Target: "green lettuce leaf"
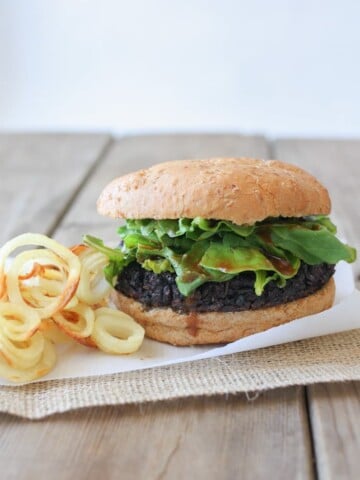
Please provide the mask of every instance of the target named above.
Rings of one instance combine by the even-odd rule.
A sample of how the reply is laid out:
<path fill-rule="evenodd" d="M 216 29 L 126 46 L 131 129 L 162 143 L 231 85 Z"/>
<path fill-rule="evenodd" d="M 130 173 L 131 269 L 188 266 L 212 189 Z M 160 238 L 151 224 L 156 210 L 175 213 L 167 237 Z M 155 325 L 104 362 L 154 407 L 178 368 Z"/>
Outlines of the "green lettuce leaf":
<path fill-rule="evenodd" d="M 104 275 L 107 281 L 112 285 L 123 268 L 133 261 L 130 257 L 126 255 L 119 249 L 115 248 L 115 249 L 105 246 L 102 240 L 95 237 L 88 235 L 84 235 L 83 240 L 84 244 L 91 247 L 100 252 L 104 254 L 109 258 L 109 262 L 104 269 Z"/>
<path fill-rule="evenodd" d="M 200 265 L 209 269 L 214 269 L 225 273 L 238 274 L 245 271 L 274 271 L 286 278 L 292 278 L 297 272 L 300 266 L 300 262 L 297 258 L 292 265 L 287 259 L 279 259 L 279 257 L 268 256 L 264 255 L 261 251 L 255 248 L 251 248 L 237 247 L 238 248 L 227 247 L 218 243 L 213 243 L 206 251 L 200 261 Z"/>
<path fill-rule="evenodd" d="M 351 263 L 356 259 L 356 253 L 355 249 L 343 243 L 332 234 L 325 226 L 319 225 L 315 228 L 308 228 L 298 225 L 293 225 L 290 227 L 276 225 L 271 227 L 271 238 L 274 244 L 285 250 L 289 251 L 309 265 L 315 265 L 321 263 L 336 264 L 339 260 L 344 260 Z"/>
<path fill-rule="evenodd" d="M 279 286 L 283 287 L 287 281 L 284 279 L 276 273 L 270 275 L 269 276 L 268 271 L 262 270 L 258 270 L 256 271 L 255 272 L 255 280 L 254 287 L 256 295 L 260 296 L 264 290 L 265 286 L 271 281 L 275 281 L 277 282 Z"/>
<path fill-rule="evenodd" d="M 269 281 L 276 281 L 279 286 L 283 287 L 288 279 L 296 275 L 302 262 L 312 265 L 323 263 L 334 264 L 341 260 L 352 262 L 356 259 L 356 251 L 335 237 L 336 227 L 327 216 L 312 216 L 301 218 L 270 218 L 252 225 L 237 225 L 228 221 L 203 219 L 199 217 L 193 219 L 183 218 L 176 220 L 127 220 L 125 225 L 117 229 L 121 240 L 119 247 L 112 249 L 105 246 L 101 240 L 85 235 L 84 242 L 108 256 L 109 262 L 105 270 L 106 279 L 113 284 L 117 276 L 125 266 L 136 260 L 145 268 L 158 274 L 166 271 L 175 272 L 177 285 L 181 293 L 186 296 L 191 295 L 202 283 L 227 281 L 242 272 L 249 271 L 254 273 L 254 288 L 257 295 L 261 295 Z"/>
<path fill-rule="evenodd" d="M 157 274 L 159 274 L 167 271 L 172 272 L 174 271 L 172 266 L 170 262 L 166 259 L 152 259 L 148 258 L 148 259 L 143 260 L 142 267 L 147 270 L 152 271 Z"/>

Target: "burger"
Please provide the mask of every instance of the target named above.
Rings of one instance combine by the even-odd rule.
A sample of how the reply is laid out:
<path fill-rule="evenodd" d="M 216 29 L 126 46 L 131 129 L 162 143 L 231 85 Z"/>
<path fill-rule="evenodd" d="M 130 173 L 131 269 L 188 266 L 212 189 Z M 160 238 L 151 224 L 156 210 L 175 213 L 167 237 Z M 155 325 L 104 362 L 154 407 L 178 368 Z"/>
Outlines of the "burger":
<path fill-rule="evenodd" d="M 328 217 L 331 207 L 328 191 L 317 179 L 297 166 L 274 160 L 268 161 L 246 158 L 213 158 L 201 160 L 186 160 L 163 163 L 114 179 L 101 193 L 97 205 L 99 213 L 117 219 L 125 219 L 125 223 L 117 229 L 121 241 L 117 248 L 109 248 L 99 239 L 87 235 L 84 242 L 107 254 L 109 262 L 105 269 L 106 278 L 115 287 L 113 299 L 118 308 L 130 315 L 143 325 L 148 337 L 175 345 L 226 343 L 329 308 L 334 302 L 335 287 L 333 277 L 336 263 L 342 260 L 354 262 L 356 251 L 336 238 L 336 228 Z"/>

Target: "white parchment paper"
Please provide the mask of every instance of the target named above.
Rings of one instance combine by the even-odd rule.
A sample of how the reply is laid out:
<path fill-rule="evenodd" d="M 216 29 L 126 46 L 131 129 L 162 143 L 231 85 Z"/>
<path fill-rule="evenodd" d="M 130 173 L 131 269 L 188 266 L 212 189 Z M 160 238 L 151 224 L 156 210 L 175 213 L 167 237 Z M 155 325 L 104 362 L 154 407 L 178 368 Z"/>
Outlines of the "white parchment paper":
<path fill-rule="evenodd" d="M 354 289 L 353 275 L 351 266 L 344 262 L 340 262 L 336 267 L 335 280 L 337 290 L 335 304 L 332 308 L 324 312 L 292 321 L 288 323 L 225 345 L 217 346 L 185 347 L 176 347 L 146 339 L 141 348 L 136 354 L 125 356 L 113 356 L 75 344 L 63 345 L 58 347 L 58 362 L 53 371 L 37 381 L 108 374 L 149 368 L 241 352 L 323 335 L 360 328 L 360 292 Z M 1 385 L 9 385 L 7 381 L 0 381 Z"/>

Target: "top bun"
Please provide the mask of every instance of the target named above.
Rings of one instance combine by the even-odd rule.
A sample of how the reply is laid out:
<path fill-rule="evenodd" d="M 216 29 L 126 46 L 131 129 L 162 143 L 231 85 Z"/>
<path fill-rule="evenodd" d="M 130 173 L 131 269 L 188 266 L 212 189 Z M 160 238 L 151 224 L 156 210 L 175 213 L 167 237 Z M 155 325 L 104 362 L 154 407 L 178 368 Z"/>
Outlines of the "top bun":
<path fill-rule="evenodd" d="M 327 190 L 313 176 L 296 166 L 274 160 L 267 161 L 248 158 L 212 158 L 201 160 L 187 160 L 166 162 L 114 179 L 102 192 L 97 203 L 98 213 L 115 218 L 142 219 L 169 219 L 201 217 L 210 219 L 231 221 L 237 224 L 251 224 L 269 217 L 298 217 L 330 213 L 331 205 Z"/>

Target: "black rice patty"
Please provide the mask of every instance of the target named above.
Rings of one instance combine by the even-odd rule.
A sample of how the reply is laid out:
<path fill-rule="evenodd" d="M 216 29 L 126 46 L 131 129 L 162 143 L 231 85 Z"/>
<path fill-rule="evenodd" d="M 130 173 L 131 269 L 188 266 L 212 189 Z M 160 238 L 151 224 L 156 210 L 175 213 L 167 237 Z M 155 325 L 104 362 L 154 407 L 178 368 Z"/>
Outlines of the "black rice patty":
<path fill-rule="evenodd" d="M 251 272 L 243 272 L 227 282 L 209 282 L 200 286 L 192 295 L 186 297 L 181 294 L 176 286 L 174 273 L 166 272 L 158 274 L 145 270 L 138 263 L 133 262 L 124 269 L 119 276 L 115 287 L 119 292 L 140 302 L 148 308 L 163 307 L 169 307 L 178 312 L 183 313 L 192 311 L 201 312 L 221 311 L 225 312 L 257 309 L 281 304 L 307 296 L 315 292 L 328 282 L 335 270 L 334 265 L 324 264 L 312 266 L 302 263 L 297 275 L 291 279 L 287 280 L 285 287 L 281 288 L 273 281 L 269 282 L 261 296 L 256 295 L 254 289 L 254 282 L 255 274 Z"/>

